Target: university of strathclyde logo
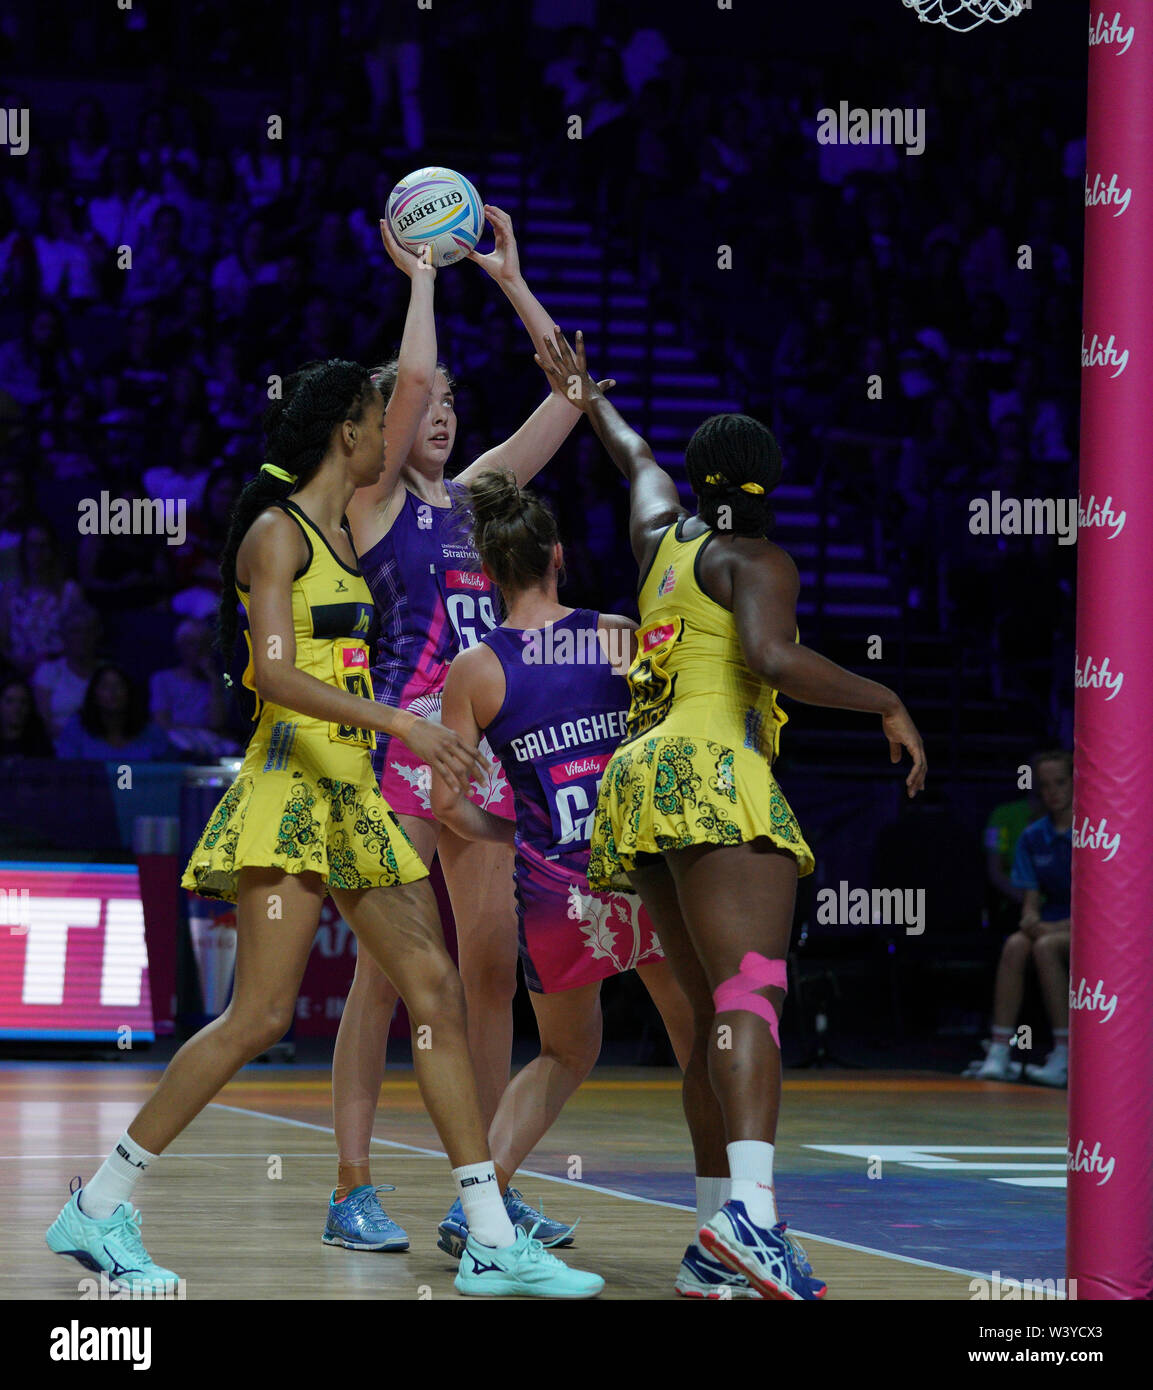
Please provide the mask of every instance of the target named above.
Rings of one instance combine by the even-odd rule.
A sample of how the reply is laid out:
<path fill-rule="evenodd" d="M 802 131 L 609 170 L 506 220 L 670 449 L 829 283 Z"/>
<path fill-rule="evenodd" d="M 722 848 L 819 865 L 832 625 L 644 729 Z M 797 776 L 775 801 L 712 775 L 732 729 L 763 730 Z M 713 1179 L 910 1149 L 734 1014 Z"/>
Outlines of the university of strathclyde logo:
<path fill-rule="evenodd" d="M 670 563 L 662 577 L 657 592 L 658 597 L 663 597 L 672 592 L 675 586 L 676 580 L 675 567 Z"/>

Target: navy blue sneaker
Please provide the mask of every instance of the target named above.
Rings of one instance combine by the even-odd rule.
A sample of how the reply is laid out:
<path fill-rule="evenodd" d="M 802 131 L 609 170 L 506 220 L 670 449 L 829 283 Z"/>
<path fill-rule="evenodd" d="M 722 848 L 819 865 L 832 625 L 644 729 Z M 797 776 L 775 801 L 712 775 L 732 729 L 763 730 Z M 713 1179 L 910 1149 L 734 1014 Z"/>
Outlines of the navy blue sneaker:
<path fill-rule="evenodd" d="M 722 1300 L 742 1298 L 760 1300 L 761 1294 L 753 1289 L 746 1278 L 707 1254 L 694 1241 L 686 1250 L 674 1286 L 677 1293 L 685 1297 L 714 1300 Z"/>
<path fill-rule="evenodd" d="M 742 1275 L 765 1299 L 783 1301 L 815 1301 L 824 1298 L 827 1291 L 825 1283 L 802 1269 L 808 1262 L 803 1253 L 781 1228 L 762 1228 L 752 1222 L 742 1201 L 730 1199 L 712 1219 L 700 1228 L 698 1240 L 708 1253 L 732 1270 Z"/>
<path fill-rule="evenodd" d="M 459 1259 L 465 1248 L 468 1238 L 468 1226 L 461 1202 L 458 1198 L 438 1228 L 437 1247 L 453 1257 Z"/>
<path fill-rule="evenodd" d="M 570 1226 L 550 1220 L 529 1205 L 519 1191 L 510 1187 L 503 1196 L 504 1204 L 511 1223 L 542 1243 L 547 1248 L 561 1248 L 572 1245 L 577 1222 Z M 437 1247 L 458 1260 L 465 1249 L 469 1234 L 468 1226 L 461 1202 L 458 1198 L 438 1228 Z"/>
<path fill-rule="evenodd" d="M 335 1199 L 335 1189 L 330 1199 L 328 1216 L 322 1239 L 323 1243 L 352 1250 L 371 1251 L 405 1251 L 409 1249 L 409 1239 L 405 1231 L 383 1211 L 377 1194 L 382 1191 L 395 1191 L 394 1187 L 384 1185 L 376 1187 L 367 1183 L 353 1189 L 339 1203 Z"/>

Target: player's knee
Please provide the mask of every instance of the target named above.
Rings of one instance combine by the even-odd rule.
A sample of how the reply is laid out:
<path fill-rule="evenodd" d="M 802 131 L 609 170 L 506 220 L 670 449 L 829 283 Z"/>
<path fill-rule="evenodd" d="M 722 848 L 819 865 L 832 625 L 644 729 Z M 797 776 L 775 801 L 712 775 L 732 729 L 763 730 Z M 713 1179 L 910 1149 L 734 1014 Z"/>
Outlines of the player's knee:
<path fill-rule="evenodd" d="M 256 1010 L 232 1015 L 227 1021 L 229 1032 L 237 1049 L 248 1058 L 257 1056 L 280 1041 L 292 1025 L 294 1014 L 294 1000 L 283 1003 L 269 1003 Z"/>
<path fill-rule="evenodd" d="M 749 1013 L 756 1015 L 768 1024 L 775 1042 L 779 1045 L 779 1024 L 777 1012 L 770 1001 L 758 991 L 767 988 L 787 989 L 787 963 L 782 959 L 771 959 L 750 950 L 742 957 L 737 974 L 719 984 L 714 991 L 713 1000 L 716 1014 Z"/>
<path fill-rule="evenodd" d="M 443 957 L 430 964 L 423 974 L 419 984 L 404 1001 L 414 1024 L 418 1025 L 463 1027 L 466 1017 L 465 993 L 458 972 L 446 952 Z"/>
<path fill-rule="evenodd" d="M 514 956 L 510 962 L 502 957 L 487 956 L 461 959 L 461 975 L 467 995 L 475 1008 L 486 1010 L 507 1008 L 511 1003 L 516 993 L 516 965 Z"/>
<path fill-rule="evenodd" d="M 1032 953 L 1034 943 L 1022 931 L 1012 933 L 1006 940 L 1002 950 L 1002 958 L 1006 963 L 1024 966 Z"/>
<path fill-rule="evenodd" d="M 1043 935 L 1032 943 L 1032 953 L 1035 959 L 1058 958 L 1061 953 L 1061 945 L 1056 935 Z"/>
<path fill-rule="evenodd" d="M 602 1038 L 601 1030 L 598 1026 L 594 1028 L 583 1029 L 573 1035 L 560 1039 L 551 1040 L 546 1044 L 542 1044 L 542 1054 L 550 1057 L 571 1074 L 583 1081 L 592 1071 L 600 1054 Z"/>

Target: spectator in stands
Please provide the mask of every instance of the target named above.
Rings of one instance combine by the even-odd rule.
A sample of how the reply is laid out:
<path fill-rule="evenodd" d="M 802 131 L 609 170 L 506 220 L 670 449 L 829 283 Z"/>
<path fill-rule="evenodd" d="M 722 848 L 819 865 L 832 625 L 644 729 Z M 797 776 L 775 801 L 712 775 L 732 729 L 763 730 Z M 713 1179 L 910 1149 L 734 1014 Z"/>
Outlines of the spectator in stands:
<path fill-rule="evenodd" d="M 31 681 L 38 711 L 52 737 L 58 738 L 64 725 L 80 711 L 92 677 L 98 665 L 97 653 L 102 639 L 102 626 L 99 614 L 85 603 L 79 603 L 67 609 L 61 619 L 62 655 L 41 662 L 36 668 Z"/>
<path fill-rule="evenodd" d="M 78 554 L 78 572 L 88 600 L 103 613 L 110 615 L 155 606 L 169 591 L 169 565 L 171 552 L 179 547 L 169 547 L 164 537 L 132 534 L 122 535 L 88 534 L 80 536 Z M 118 493 L 129 505 L 144 495 L 139 485 L 120 486 Z"/>
<path fill-rule="evenodd" d="M 181 662 L 180 666 L 156 672 L 151 678 L 151 706 L 155 722 L 165 730 L 174 746 L 198 757 L 210 759 L 238 751 L 237 745 L 223 735 L 228 718 L 221 671 L 213 653 L 213 631 L 210 623 L 188 619 L 176 629 L 176 643 Z"/>
<path fill-rule="evenodd" d="M 991 1041 L 984 1061 L 971 1064 L 964 1074 L 978 1079 L 1007 1080 L 1020 1078 L 1023 1065 L 1009 1058 L 1022 1004 L 1027 966 L 1034 964 L 1053 1037 L 1053 1047 L 1043 1065 L 1027 1064 L 1024 1069 L 1027 1078 L 1049 1086 L 1065 1086 L 1067 1079 L 1068 1003 L 1068 962 L 1071 921 L 1071 875 L 1073 770 L 1072 755 L 1063 749 L 1039 754 L 1034 760 L 1035 785 L 1045 814 L 1022 831 L 1015 850 L 1012 881 L 1024 893 L 1018 929 L 1005 942 L 995 981 Z"/>
<path fill-rule="evenodd" d="M 113 761 L 155 761 L 173 757 L 174 751 L 164 730 L 150 719 L 145 692 L 119 665 L 103 661 L 97 667 L 90 681 L 79 714 L 66 721 L 57 740 L 57 753 L 61 758 Z"/>
<path fill-rule="evenodd" d="M 110 251 L 126 245 L 135 248 L 141 246 L 159 201 L 156 196 L 143 187 L 135 155 L 131 149 L 113 149 L 105 162 L 100 194 L 92 197 L 88 206 L 89 225 Z"/>
<path fill-rule="evenodd" d="M 82 205 L 78 206 L 68 192 L 63 188 L 53 190 L 48 197 L 41 222 L 41 230 L 33 239 L 40 275 L 41 290 L 45 296 L 62 300 L 92 302 L 100 296 L 99 271 L 106 258 L 104 244 L 86 225 L 86 213 Z"/>
<path fill-rule="evenodd" d="M 984 837 L 990 925 L 999 931 L 1015 928 L 1019 921 L 1026 891 L 1012 880 L 1012 873 L 1017 843 L 1024 829 L 1042 813 L 1032 795 L 996 804 L 985 825 Z"/>
<path fill-rule="evenodd" d="M 63 318 L 59 309 L 51 303 L 43 302 L 29 315 L 23 336 L 0 345 L 0 386 L 23 406 L 36 407 L 54 392 L 73 388 L 83 375 L 80 358 L 66 346 Z"/>
<path fill-rule="evenodd" d="M 68 565 L 55 532 L 45 520 L 30 522 L 19 544 L 19 577 L 4 584 L 0 592 L 0 646 L 18 670 L 30 674 L 43 659 L 60 654 L 63 646 L 61 623 L 64 612 L 84 599 L 80 587 L 67 573 Z"/>
<path fill-rule="evenodd" d="M 178 207 L 167 201 L 156 208 L 147 235 L 134 250 L 132 271 L 127 280 L 121 302 L 126 307 L 159 301 L 177 302 L 182 288 L 192 272 L 192 262 L 183 244 L 183 216 Z"/>
<path fill-rule="evenodd" d="M 266 236 L 263 221 L 252 217 L 243 226 L 237 249 L 217 262 L 210 278 L 218 316 L 225 319 L 241 319 L 244 315 L 250 293 L 256 285 L 276 283 L 278 271 L 277 262 L 266 253 Z"/>
<path fill-rule="evenodd" d="M 55 756 L 53 744 L 36 709 L 31 688 L 25 680 L 19 677 L 7 677 L 0 685 L 0 759 L 15 757 L 48 758 Z"/>
<path fill-rule="evenodd" d="M 67 163 L 71 182 L 81 188 L 95 186 L 100 179 L 108 152 L 106 115 L 100 103 L 90 98 L 85 98 L 74 106 L 72 116 L 72 129 L 67 145 Z"/>

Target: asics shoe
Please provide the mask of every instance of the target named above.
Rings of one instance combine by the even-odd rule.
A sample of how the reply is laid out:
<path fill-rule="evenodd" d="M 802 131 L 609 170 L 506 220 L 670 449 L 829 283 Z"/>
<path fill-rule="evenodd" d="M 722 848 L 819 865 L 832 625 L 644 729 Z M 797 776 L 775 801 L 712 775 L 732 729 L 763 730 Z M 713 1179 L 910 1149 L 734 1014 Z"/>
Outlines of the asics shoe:
<path fill-rule="evenodd" d="M 730 1199 L 712 1219 L 700 1228 L 698 1239 L 700 1245 L 712 1256 L 746 1278 L 752 1288 L 769 1300 L 792 1301 L 814 1301 L 825 1297 L 826 1289 L 824 1282 L 802 1271 L 794 1242 L 777 1228 L 761 1228 L 751 1221 L 743 1201 Z"/>
<path fill-rule="evenodd" d="M 332 1195 L 322 1242 L 328 1245 L 363 1251 L 404 1251 L 409 1249 L 409 1239 L 405 1231 L 383 1211 L 377 1194 L 382 1191 L 395 1191 L 394 1186 L 365 1184 L 352 1189 L 342 1201 L 335 1201 L 335 1189 Z"/>
<path fill-rule="evenodd" d="M 532 1297 L 580 1299 L 595 1297 L 604 1288 L 604 1280 L 597 1274 L 570 1268 L 545 1248 L 542 1242 L 517 1227 L 514 1245 L 498 1249 L 480 1244 L 470 1236 L 467 1240 L 453 1284 L 461 1294 L 485 1297 L 522 1295 Z"/>
<path fill-rule="evenodd" d="M 573 1244 L 573 1234 L 579 1221 L 570 1226 L 549 1219 L 528 1204 L 519 1191 L 510 1187 L 503 1196 L 504 1204 L 512 1224 L 537 1238 L 547 1248 L 562 1248 Z M 468 1239 L 468 1226 L 461 1202 L 458 1198 L 438 1228 L 437 1247 L 455 1258 L 460 1258 Z"/>
<path fill-rule="evenodd" d="M 104 1273 L 119 1286 L 131 1292 L 154 1296 L 176 1296 L 179 1280 L 174 1272 L 156 1264 L 143 1245 L 140 1232 L 142 1218 L 140 1212 L 127 1202 L 121 1203 L 107 1219 L 96 1219 L 84 1213 L 79 1204 L 81 1189 L 77 1178 L 69 1200 L 46 1233 L 46 1243 L 53 1252 L 73 1257 L 87 1269 Z"/>
<path fill-rule="evenodd" d="M 714 1300 L 743 1298 L 760 1300 L 762 1296 L 750 1286 L 747 1279 L 707 1254 L 694 1241 L 686 1250 L 674 1286 L 677 1293 L 685 1297 Z"/>

